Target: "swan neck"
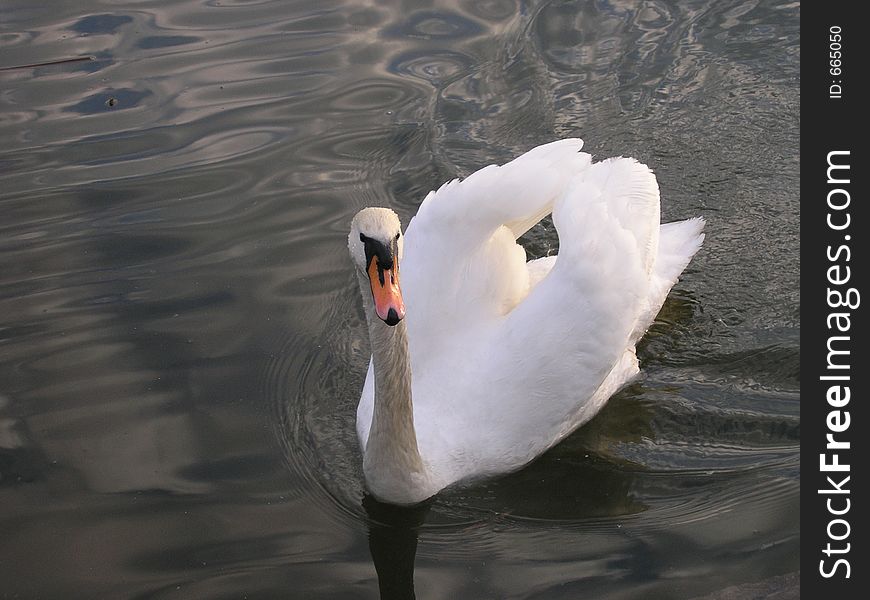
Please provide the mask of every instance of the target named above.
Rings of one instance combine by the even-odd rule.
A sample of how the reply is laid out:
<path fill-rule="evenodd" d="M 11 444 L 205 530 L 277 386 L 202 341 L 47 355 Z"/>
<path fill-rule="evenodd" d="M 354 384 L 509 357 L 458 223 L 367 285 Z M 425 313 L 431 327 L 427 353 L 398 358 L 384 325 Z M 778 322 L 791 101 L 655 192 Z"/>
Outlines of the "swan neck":
<path fill-rule="evenodd" d="M 375 380 L 375 398 L 372 431 L 386 435 L 417 452 L 417 443 L 413 420 L 413 410 L 411 376 L 406 326 L 404 320 L 392 327 L 375 318 L 370 321 L 370 337 L 372 346 Z"/>
<path fill-rule="evenodd" d="M 374 372 L 374 402 L 372 422 L 364 454 L 364 469 L 370 489 L 374 495 L 388 501 L 410 504 L 424 499 L 419 497 L 421 481 L 426 479 L 425 468 L 418 447 L 413 413 L 411 365 L 406 324 L 404 320 L 393 326 L 389 326 L 377 317 L 368 287 L 368 281 L 361 278 L 360 283 L 364 301 L 372 351 Z"/>

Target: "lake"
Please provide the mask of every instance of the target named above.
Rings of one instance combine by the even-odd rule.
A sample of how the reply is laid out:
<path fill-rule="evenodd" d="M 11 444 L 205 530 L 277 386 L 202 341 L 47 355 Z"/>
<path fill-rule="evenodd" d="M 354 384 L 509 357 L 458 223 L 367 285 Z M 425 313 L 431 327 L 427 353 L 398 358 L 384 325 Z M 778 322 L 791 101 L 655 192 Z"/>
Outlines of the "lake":
<path fill-rule="evenodd" d="M 51 1 L 6 0 L 0 30 L 0 594 L 3 598 L 402 598 L 437 599 L 701 599 L 799 597 L 800 357 L 799 234 L 800 10 L 797 2 L 362 1 L 286 2 L 261 0 Z M 446 490 L 421 508 L 399 510 L 366 497 L 353 421 L 370 350 L 346 238 L 351 217 L 364 205 L 390 206 L 408 223 L 428 190 L 561 137 L 582 137 L 594 157 L 633 156 L 651 166 L 660 181 L 664 222 L 704 215 L 707 238 L 638 349 L 643 376 L 613 397 L 599 416 L 525 469 L 503 477 Z M 524 237 L 530 257 L 555 252 L 559 239 L 546 220 Z"/>

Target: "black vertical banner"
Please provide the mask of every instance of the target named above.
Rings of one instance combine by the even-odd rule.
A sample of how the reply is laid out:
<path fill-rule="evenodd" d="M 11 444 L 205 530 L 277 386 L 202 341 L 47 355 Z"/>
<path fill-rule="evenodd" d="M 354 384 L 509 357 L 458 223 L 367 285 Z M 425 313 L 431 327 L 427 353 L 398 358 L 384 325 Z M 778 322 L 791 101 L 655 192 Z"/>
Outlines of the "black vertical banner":
<path fill-rule="evenodd" d="M 867 163 L 866 134 L 870 98 L 863 80 L 870 57 L 867 40 L 870 34 L 860 14 L 861 3 L 817 2 L 802 4 L 801 49 L 802 122 L 801 143 L 801 296 L 805 308 L 802 314 L 801 457 L 801 586 L 806 598 L 866 599 L 870 583 L 870 567 L 867 563 L 870 535 L 866 528 L 867 496 L 859 491 L 868 489 L 868 454 L 870 450 L 870 413 L 866 408 L 870 368 L 862 351 L 867 333 L 865 314 L 870 297 L 866 284 L 870 260 L 867 250 L 870 221 L 866 207 L 870 167 Z"/>

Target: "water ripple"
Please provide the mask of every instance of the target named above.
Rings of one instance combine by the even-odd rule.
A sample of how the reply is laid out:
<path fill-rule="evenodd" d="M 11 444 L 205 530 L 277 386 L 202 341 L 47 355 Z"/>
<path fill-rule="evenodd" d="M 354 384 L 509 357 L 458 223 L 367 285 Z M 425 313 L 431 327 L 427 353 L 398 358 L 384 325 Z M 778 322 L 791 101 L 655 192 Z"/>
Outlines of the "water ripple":
<path fill-rule="evenodd" d="M 446 11 L 418 11 L 413 13 L 404 21 L 387 27 L 382 31 L 382 35 L 388 38 L 416 38 L 428 40 L 460 40 L 481 34 L 485 30 L 480 24 L 459 14 Z"/>
<path fill-rule="evenodd" d="M 392 59 L 388 70 L 396 73 L 416 77 L 437 86 L 467 71 L 473 62 L 472 57 L 455 52 L 444 51 L 434 53 L 421 50 L 398 55 Z"/>

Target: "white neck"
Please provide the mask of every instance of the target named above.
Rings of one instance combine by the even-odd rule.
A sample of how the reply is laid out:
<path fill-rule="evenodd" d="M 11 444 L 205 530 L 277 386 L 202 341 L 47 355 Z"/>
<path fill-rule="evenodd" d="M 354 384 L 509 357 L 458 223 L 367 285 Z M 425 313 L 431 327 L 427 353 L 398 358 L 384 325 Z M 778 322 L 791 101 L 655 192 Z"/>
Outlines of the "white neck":
<path fill-rule="evenodd" d="M 374 366 L 374 405 L 372 422 L 364 454 L 363 467 L 368 487 L 375 496 L 386 501 L 401 504 L 414 504 L 431 496 L 429 479 L 418 448 L 413 413 L 411 368 L 406 325 L 404 320 L 393 326 L 387 325 L 376 315 L 367 278 L 360 274 L 359 279 L 367 319 Z"/>

